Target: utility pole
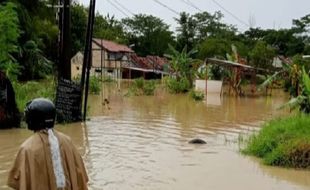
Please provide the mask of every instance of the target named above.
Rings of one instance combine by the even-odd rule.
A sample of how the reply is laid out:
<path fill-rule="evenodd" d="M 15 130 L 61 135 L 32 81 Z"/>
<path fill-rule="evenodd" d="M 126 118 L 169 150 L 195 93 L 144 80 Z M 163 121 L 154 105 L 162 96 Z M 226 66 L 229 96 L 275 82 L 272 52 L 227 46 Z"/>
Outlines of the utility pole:
<path fill-rule="evenodd" d="M 86 41 L 84 53 L 84 57 L 82 70 L 81 83 L 81 94 L 82 92 L 80 104 L 80 109 L 82 109 L 82 104 L 83 92 L 84 94 L 84 101 L 83 116 L 82 120 L 84 121 L 86 120 L 87 104 L 88 98 L 89 78 L 91 66 L 92 58 L 92 43 L 93 29 L 95 14 L 95 8 L 96 0 L 90 0 L 89 12 L 88 21 L 87 32 L 86 37 Z M 84 85 L 85 87 L 85 93 L 84 90 Z"/>
<path fill-rule="evenodd" d="M 59 14 L 59 22 L 60 36 L 59 41 L 60 39 L 59 46 L 60 51 L 59 54 L 59 61 L 58 65 L 59 73 L 59 79 L 62 78 L 66 79 L 71 80 L 71 33 L 70 29 L 71 24 L 70 19 L 70 0 L 60 0 L 60 4 L 64 6 L 60 9 Z"/>

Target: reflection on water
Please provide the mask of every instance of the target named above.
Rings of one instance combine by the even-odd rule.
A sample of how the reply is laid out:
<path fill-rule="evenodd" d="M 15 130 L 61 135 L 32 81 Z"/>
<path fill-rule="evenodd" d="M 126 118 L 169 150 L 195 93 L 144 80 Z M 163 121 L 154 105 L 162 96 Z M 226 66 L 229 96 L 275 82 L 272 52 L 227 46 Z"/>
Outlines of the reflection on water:
<path fill-rule="evenodd" d="M 121 92 L 112 86 L 104 87 L 104 94 L 100 96 L 91 96 L 90 111 L 91 118 L 84 127 L 81 123 L 64 126 L 57 126 L 58 129 L 71 136 L 84 158 L 88 170 L 90 181 L 90 189 L 116 189 L 137 190 L 152 189 L 157 190 L 176 189 L 180 190 L 194 189 L 203 190 L 208 189 L 217 190 L 236 189 L 240 190 L 255 189 L 259 190 L 280 189 L 310 189 L 310 172 L 268 167 L 260 164 L 259 160 L 244 156 L 239 153 L 238 138 L 258 130 L 261 123 L 285 113 L 275 109 L 287 100 L 286 95 L 279 94 L 275 97 L 246 98 L 211 97 L 204 102 L 195 102 L 185 95 L 170 95 L 157 92 L 155 97 L 136 97 L 124 98 Z M 31 134 L 24 129 L 0 131 L 1 152 L 0 157 L 0 189 L 4 188 L 7 172 L 12 162 L 12 158 L 16 152 L 21 142 Z M 186 143 L 191 139 L 197 137 L 207 141 L 207 145 L 194 145 Z M 109 104 L 103 104 L 105 98 L 109 99 Z"/>

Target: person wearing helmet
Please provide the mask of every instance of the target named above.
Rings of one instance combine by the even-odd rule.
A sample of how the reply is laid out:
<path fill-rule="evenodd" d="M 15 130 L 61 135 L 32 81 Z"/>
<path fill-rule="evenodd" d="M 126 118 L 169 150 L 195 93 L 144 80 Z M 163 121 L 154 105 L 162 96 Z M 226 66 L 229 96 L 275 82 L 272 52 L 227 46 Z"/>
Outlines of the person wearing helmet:
<path fill-rule="evenodd" d="M 53 129 L 55 121 L 56 111 L 54 104 L 49 99 L 38 98 L 27 103 L 25 110 L 25 116 L 28 129 L 35 133 L 25 141 L 21 146 L 17 155 L 13 166 L 9 174 L 8 181 L 8 186 L 18 190 L 86 190 L 88 179 L 82 158 L 68 136 Z"/>

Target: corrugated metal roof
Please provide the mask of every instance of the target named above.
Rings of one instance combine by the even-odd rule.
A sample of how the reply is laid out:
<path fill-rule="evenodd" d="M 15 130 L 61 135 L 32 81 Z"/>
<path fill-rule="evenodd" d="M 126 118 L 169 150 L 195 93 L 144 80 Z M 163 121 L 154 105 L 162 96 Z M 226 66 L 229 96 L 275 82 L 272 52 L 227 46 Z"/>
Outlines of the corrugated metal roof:
<path fill-rule="evenodd" d="M 115 42 L 102 39 L 93 38 L 93 42 L 94 42 L 99 46 L 104 49 L 105 49 L 110 52 L 115 52 L 130 53 L 134 53 L 134 51 L 125 45 L 119 44 Z"/>
<path fill-rule="evenodd" d="M 240 67 L 250 69 L 257 69 L 251 66 L 238 63 L 226 60 L 221 60 L 214 58 L 207 58 L 206 61 L 207 63 L 210 62 L 220 65 L 227 65 L 236 67 Z"/>

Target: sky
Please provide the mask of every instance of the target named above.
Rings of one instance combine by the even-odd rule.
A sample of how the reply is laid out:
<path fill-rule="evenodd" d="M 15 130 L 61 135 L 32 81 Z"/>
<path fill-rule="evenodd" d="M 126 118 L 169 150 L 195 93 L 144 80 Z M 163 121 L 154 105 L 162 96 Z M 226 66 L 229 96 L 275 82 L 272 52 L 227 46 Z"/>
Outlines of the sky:
<path fill-rule="evenodd" d="M 177 13 L 182 11 L 192 14 L 202 11 L 206 11 L 213 13 L 220 10 L 224 15 L 223 23 L 235 25 L 241 32 L 246 30 L 250 27 L 259 27 L 265 29 L 271 29 L 290 28 L 292 25 L 292 20 L 300 18 L 310 13 L 310 0 L 96 0 L 96 11 L 98 11 L 103 15 L 113 15 L 118 19 L 127 17 L 131 17 L 135 14 L 149 14 L 161 18 L 166 24 L 170 25 L 171 30 L 175 30 L 177 24 L 174 18 L 178 17 Z M 88 7 L 90 0 L 77 0 Z"/>

